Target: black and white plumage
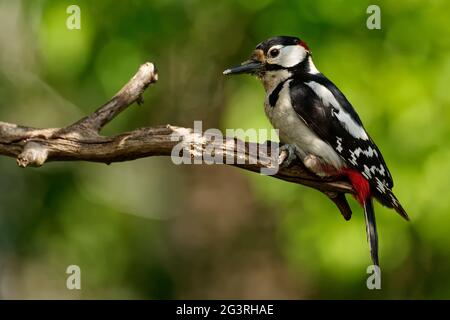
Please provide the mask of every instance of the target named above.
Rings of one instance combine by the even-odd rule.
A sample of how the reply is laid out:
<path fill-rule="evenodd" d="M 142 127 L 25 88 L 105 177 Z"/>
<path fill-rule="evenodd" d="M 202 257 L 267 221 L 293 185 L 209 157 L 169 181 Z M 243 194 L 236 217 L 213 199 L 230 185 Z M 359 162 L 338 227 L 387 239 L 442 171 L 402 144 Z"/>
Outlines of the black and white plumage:
<path fill-rule="evenodd" d="M 392 191 L 393 180 L 380 151 L 366 131 L 357 113 L 341 91 L 315 67 L 309 48 L 304 42 L 295 37 L 280 36 L 268 39 L 257 46 L 250 60 L 237 67 L 225 70 L 223 74 L 247 73 L 254 74 L 260 78 L 266 91 L 265 112 L 274 127 L 279 130 L 280 141 L 293 147 L 296 154 L 310 170 L 320 176 L 331 176 L 335 175 L 348 177 L 356 192 L 356 197 L 365 211 L 367 233 L 374 264 L 378 265 L 378 245 L 375 218 L 373 209 L 372 198 L 374 197 L 385 206 L 393 208 L 404 218 L 409 218 Z"/>

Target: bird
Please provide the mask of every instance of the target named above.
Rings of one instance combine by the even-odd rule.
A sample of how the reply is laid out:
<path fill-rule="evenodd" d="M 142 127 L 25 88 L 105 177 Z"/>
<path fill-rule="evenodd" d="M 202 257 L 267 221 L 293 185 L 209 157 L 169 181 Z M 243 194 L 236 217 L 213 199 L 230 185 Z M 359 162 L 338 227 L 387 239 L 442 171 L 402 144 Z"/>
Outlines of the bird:
<path fill-rule="evenodd" d="M 281 147 L 289 155 L 282 165 L 287 166 L 297 157 L 308 170 L 320 177 L 341 177 L 350 182 L 355 192 L 354 196 L 364 211 L 366 230 L 372 263 L 379 268 L 378 245 L 378 238 L 373 200 L 375 199 L 383 205 L 394 210 L 404 219 L 409 220 L 408 215 L 393 192 L 393 178 L 379 149 L 366 130 L 359 116 L 349 101 L 336 85 L 317 69 L 313 61 L 311 51 L 305 41 L 293 36 L 276 36 L 268 39 L 257 45 L 250 58 L 239 65 L 225 70 L 224 75 L 245 74 L 253 75 L 261 80 L 266 94 L 264 104 L 265 113 L 274 128 L 278 130 Z"/>

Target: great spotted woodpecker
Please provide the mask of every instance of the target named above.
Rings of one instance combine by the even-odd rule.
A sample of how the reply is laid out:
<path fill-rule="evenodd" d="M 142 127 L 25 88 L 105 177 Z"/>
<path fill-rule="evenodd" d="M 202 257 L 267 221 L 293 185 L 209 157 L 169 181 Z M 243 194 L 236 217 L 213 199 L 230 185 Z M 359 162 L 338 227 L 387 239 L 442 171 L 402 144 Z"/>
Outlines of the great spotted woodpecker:
<path fill-rule="evenodd" d="M 347 178 L 356 192 L 356 199 L 364 209 L 367 235 L 373 263 L 378 266 L 378 239 L 372 198 L 377 199 L 381 204 L 394 209 L 405 219 L 409 220 L 407 214 L 392 191 L 393 180 L 380 151 L 366 131 L 357 113 L 341 91 L 315 67 L 310 50 L 305 42 L 296 37 L 278 36 L 269 39 L 257 45 L 250 59 L 244 62 L 239 66 L 225 70 L 223 74 L 236 74 L 245 73 L 256 75 L 262 82 L 266 92 L 265 112 L 273 126 L 279 130 L 280 141 L 285 144 L 283 148 L 302 161 L 307 168 L 319 176 L 343 176 Z"/>

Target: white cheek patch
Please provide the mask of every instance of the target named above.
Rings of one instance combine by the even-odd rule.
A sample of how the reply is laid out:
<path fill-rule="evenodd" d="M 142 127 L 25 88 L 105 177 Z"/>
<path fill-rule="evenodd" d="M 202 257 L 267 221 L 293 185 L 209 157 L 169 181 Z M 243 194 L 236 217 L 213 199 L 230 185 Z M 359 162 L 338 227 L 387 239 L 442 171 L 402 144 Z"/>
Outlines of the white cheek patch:
<path fill-rule="evenodd" d="M 306 56 L 306 52 L 304 48 L 302 46 L 298 45 L 291 45 L 293 46 L 288 46 L 281 48 L 280 55 L 275 59 L 273 59 L 274 63 L 278 64 L 286 68 L 292 67 L 298 64 L 304 60 Z"/>

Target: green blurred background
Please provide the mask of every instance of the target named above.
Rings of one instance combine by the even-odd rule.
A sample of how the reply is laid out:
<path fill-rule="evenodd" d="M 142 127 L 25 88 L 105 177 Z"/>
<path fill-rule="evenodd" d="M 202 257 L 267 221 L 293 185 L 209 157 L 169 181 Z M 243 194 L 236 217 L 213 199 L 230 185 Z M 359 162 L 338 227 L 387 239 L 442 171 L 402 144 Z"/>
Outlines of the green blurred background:
<path fill-rule="evenodd" d="M 77 120 L 108 100 L 134 73 L 142 62 L 153 61 L 159 69 L 159 82 L 145 93 L 143 106 L 133 106 L 104 129 L 108 135 L 143 126 L 166 124 L 192 126 L 194 120 L 204 120 L 204 128 L 271 128 L 263 113 L 263 89 L 256 79 L 249 77 L 224 78 L 221 71 L 247 58 L 256 44 L 273 35 L 298 35 L 310 45 L 317 67 L 340 87 L 358 111 L 371 135 L 380 147 L 396 181 L 395 191 L 411 217 L 408 224 L 392 211 L 377 206 L 382 268 L 382 290 L 368 291 L 366 269 L 370 262 L 362 213 L 353 200 L 354 217 L 346 223 L 332 203 L 315 190 L 225 166 L 174 166 L 168 158 L 148 158 L 109 166 L 91 163 L 49 163 L 40 169 L 19 169 L 12 158 L 0 157 L 0 298 L 148 298 L 372 298 L 450 298 L 450 93 L 450 1 L 278 1 L 264 0 L 196 1 L 18 1 L 0 0 L 0 120 L 39 127 L 64 126 Z M 81 266 L 82 290 L 66 290 L 66 267 L 72 264 Z M 366 29 L 366 8 L 371 4 L 380 5 L 382 30 Z M 66 29 L 67 7 L 76 3 L 81 9 L 81 30 Z"/>

